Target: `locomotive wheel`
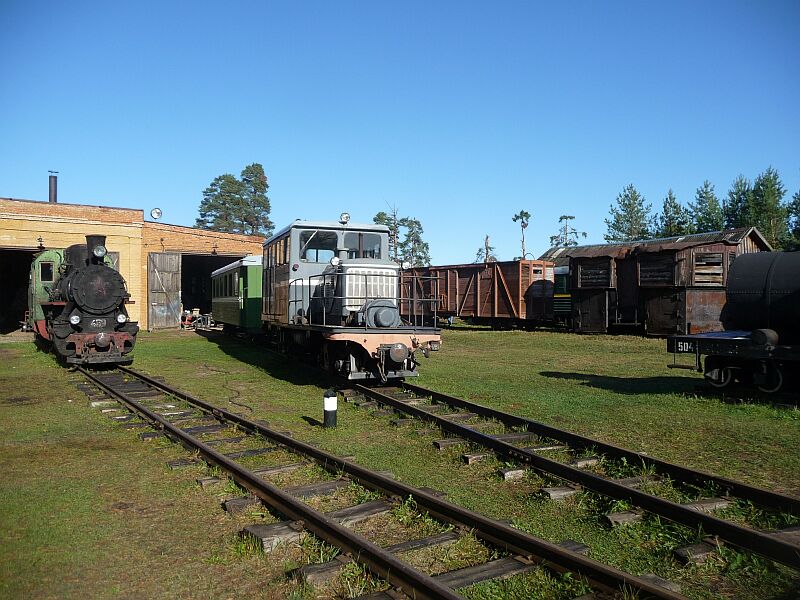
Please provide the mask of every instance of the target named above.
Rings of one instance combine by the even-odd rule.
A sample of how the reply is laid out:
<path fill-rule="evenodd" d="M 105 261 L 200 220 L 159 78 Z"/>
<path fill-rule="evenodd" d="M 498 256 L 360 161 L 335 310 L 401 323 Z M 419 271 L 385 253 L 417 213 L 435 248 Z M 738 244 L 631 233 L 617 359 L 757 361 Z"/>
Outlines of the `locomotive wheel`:
<path fill-rule="evenodd" d="M 781 370 L 778 366 L 773 369 L 773 376 L 770 382 L 766 384 L 762 385 L 757 385 L 758 389 L 766 393 L 775 393 L 779 391 L 782 387 L 784 378 Z"/>
<path fill-rule="evenodd" d="M 720 367 L 706 371 L 704 375 L 705 379 L 712 387 L 719 388 L 724 388 L 730 385 L 733 380 L 733 370 L 729 367 Z"/>

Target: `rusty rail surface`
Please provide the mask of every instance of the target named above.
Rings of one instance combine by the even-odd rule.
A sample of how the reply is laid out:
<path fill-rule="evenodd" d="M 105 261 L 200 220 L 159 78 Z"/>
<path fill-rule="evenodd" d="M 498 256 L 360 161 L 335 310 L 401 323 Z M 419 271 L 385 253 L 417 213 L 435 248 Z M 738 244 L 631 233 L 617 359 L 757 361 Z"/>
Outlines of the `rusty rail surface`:
<path fill-rule="evenodd" d="M 793 497 L 678 465 L 594 439 L 583 436 L 530 419 L 514 415 L 435 391 L 413 384 L 404 382 L 401 387 L 416 394 L 428 397 L 437 402 L 466 409 L 482 416 L 497 420 L 508 426 L 525 427 L 528 432 L 566 443 L 573 447 L 582 449 L 593 448 L 609 456 L 616 458 L 623 458 L 634 463 L 639 462 L 660 474 L 667 475 L 683 482 L 700 485 L 711 483 L 727 490 L 736 497 L 753 502 L 772 509 L 788 512 L 800 515 L 800 498 Z"/>
<path fill-rule="evenodd" d="M 396 399 L 376 389 L 354 384 L 353 389 L 378 402 L 415 417 L 434 423 L 443 430 L 490 449 L 502 457 L 516 461 L 612 498 L 624 500 L 661 517 L 694 528 L 701 527 L 706 534 L 716 535 L 722 540 L 796 569 L 800 569 L 800 547 L 791 544 L 765 533 L 724 520 L 615 482 L 611 480 L 553 460 L 498 439 Z M 405 388 L 423 394 L 435 394 L 439 401 L 464 408 L 482 416 L 521 426 L 531 427 L 531 432 L 541 431 L 543 436 L 567 440 L 571 438 L 578 442 L 591 445 L 601 449 L 605 446 L 612 449 L 616 447 L 550 427 L 525 419 L 409 384 L 402 384 Z M 642 459 L 641 455 L 631 452 L 630 456 Z M 750 487 L 739 484 L 742 489 Z"/>
<path fill-rule="evenodd" d="M 347 473 L 355 482 L 398 499 L 413 497 L 419 507 L 441 521 L 472 530 L 476 536 L 494 546 L 534 561 L 557 572 L 574 572 L 584 577 L 594 588 L 604 592 L 621 593 L 637 590 L 640 598 L 653 598 L 677 600 L 685 597 L 653 583 L 568 550 L 497 521 L 449 502 L 439 497 L 348 461 L 260 424 L 213 405 L 141 373 L 125 367 L 117 367 L 121 371 L 141 380 L 247 432 L 258 434 L 300 455 L 310 458 L 331 473 Z M 444 591 L 449 595 L 432 595 L 431 590 L 441 590 L 444 586 L 435 582 L 433 588 L 424 588 L 430 577 L 417 573 L 417 578 L 413 577 L 408 566 L 366 540 L 324 517 L 296 500 L 254 475 L 234 474 L 234 479 L 283 514 L 300 521 L 311 531 L 323 539 L 352 553 L 354 559 L 364 563 L 375 573 L 401 588 L 412 597 L 420 598 L 439 597 L 460 597 L 447 587 Z M 125 403 L 183 443 L 189 443 L 211 462 L 227 470 L 230 461 L 207 446 L 200 448 L 187 434 L 131 399 L 124 399 Z M 370 556 L 373 551 L 380 553 L 374 559 Z M 397 567 L 386 567 L 398 563 Z"/>

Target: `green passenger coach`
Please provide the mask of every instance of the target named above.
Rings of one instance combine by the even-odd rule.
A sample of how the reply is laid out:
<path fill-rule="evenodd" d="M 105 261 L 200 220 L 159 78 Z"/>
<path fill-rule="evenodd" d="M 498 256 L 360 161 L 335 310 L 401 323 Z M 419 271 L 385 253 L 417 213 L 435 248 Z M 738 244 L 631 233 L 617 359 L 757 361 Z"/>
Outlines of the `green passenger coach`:
<path fill-rule="evenodd" d="M 262 256 L 248 256 L 235 262 L 215 270 L 212 274 L 212 314 L 215 322 L 223 324 L 225 328 L 243 330 L 253 332 L 261 330 L 262 272 Z"/>

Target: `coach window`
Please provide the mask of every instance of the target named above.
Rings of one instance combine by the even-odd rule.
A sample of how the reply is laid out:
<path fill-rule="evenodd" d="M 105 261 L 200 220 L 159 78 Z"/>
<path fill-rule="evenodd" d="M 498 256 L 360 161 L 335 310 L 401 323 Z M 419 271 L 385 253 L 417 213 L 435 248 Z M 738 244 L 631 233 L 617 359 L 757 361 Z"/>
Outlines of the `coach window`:
<path fill-rule="evenodd" d="M 281 242 L 281 264 L 288 264 L 289 260 L 289 250 L 288 252 L 289 245 L 289 238 L 285 237 Z"/>
<path fill-rule="evenodd" d="M 53 272 L 53 262 L 41 262 L 40 265 L 40 281 L 43 283 L 50 283 L 54 281 Z"/>
<path fill-rule="evenodd" d="M 377 259 L 381 258 L 381 237 L 379 234 L 359 232 L 347 232 L 344 237 L 345 243 L 348 253 L 348 258 L 372 258 Z"/>
<path fill-rule="evenodd" d="M 311 262 L 322 263 L 330 261 L 335 255 L 338 237 L 336 232 L 332 231 L 310 230 L 305 230 L 300 235 L 300 260 L 304 262 Z"/>
<path fill-rule="evenodd" d="M 238 271 L 233 273 L 233 291 L 232 295 L 234 296 L 238 296 L 239 294 L 239 275 Z"/>

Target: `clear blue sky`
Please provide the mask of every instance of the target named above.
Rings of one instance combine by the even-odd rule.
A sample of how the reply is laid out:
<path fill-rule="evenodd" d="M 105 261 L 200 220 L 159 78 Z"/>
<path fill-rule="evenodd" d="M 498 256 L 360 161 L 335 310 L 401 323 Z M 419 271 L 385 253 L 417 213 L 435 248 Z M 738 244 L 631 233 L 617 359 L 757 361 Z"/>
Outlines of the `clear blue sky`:
<path fill-rule="evenodd" d="M 47 169 L 60 170 L 59 199 L 64 202 L 164 209 L 163 222 L 193 225 L 203 189 L 220 173 L 238 174 L 247 163 L 261 162 L 269 176 L 273 218 L 278 228 L 297 218 L 332 219 L 345 209 L 361 222 L 390 205 L 422 221 L 434 263 L 471 262 L 487 233 L 502 260 L 519 255 L 519 228 L 510 218 L 522 208 L 534 215 L 527 233 L 529 251 L 544 251 L 562 213 L 576 215 L 575 226 L 590 233 L 587 242 L 602 242 L 608 208 L 625 185 L 633 182 L 656 209 L 671 186 L 684 204 L 707 177 L 722 197 L 739 172 L 752 179 L 770 165 L 777 168 L 791 196 L 800 186 L 800 2 L 467 2 L 74 2 L 0 1 L 0 196 L 47 200 Z"/>

